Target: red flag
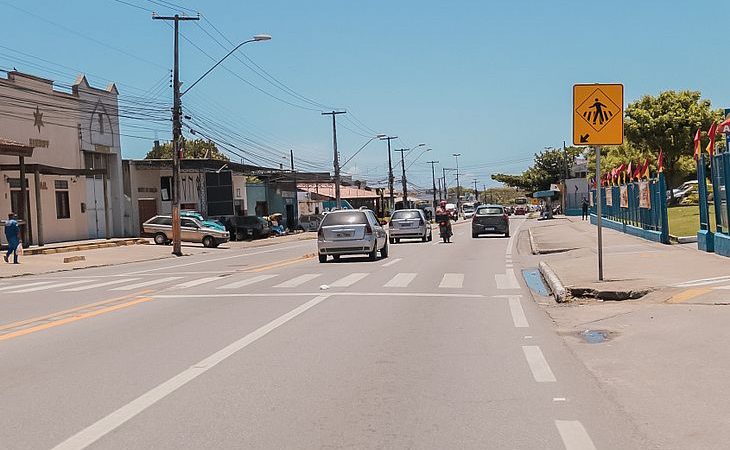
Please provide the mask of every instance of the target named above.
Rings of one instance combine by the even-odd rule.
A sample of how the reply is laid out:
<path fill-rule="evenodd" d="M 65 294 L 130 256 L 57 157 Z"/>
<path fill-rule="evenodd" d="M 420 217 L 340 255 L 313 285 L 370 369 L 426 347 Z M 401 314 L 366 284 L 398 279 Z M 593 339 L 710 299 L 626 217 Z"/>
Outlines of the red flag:
<path fill-rule="evenodd" d="M 701 132 L 699 127 L 694 138 L 694 152 L 693 156 L 696 161 L 699 157 L 701 152 Z"/>
<path fill-rule="evenodd" d="M 662 171 L 663 173 L 663 152 L 661 148 L 660 149 L 660 150 L 657 163 L 657 172 L 661 173 Z"/>
<path fill-rule="evenodd" d="M 711 159 L 713 157 L 715 148 L 715 142 L 717 126 L 716 122 L 713 121 L 713 122 L 708 132 L 708 134 L 710 141 L 706 149 Z"/>
<path fill-rule="evenodd" d="M 648 180 L 649 176 L 649 158 L 646 158 L 645 163 L 643 164 L 639 178 L 644 178 L 645 176 Z"/>
<path fill-rule="evenodd" d="M 641 176 L 642 172 L 642 165 L 639 163 L 637 163 L 636 166 L 633 176 L 633 177 L 635 180 L 639 180 Z"/>
<path fill-rule="evenodd" d="M 628 181 L 632 181 L 631 180 L 633 174 L 632 169 L 632 162 L 630 161 L 626 169 L 626 173 L 628 177 Z"/>

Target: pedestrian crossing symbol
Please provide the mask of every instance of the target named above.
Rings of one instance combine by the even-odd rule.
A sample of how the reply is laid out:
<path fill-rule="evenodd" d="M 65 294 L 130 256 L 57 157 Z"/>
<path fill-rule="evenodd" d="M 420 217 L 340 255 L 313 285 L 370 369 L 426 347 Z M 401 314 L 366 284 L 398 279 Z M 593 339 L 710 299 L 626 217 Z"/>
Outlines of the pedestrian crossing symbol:
<path fill-rule="evenodd" d="M 573 118 L 573 140 L 575 145 L 619 145 L 623 143 L 623 84 L 580 84 L 574 85 L 573 100 L 574 109 Z"/>

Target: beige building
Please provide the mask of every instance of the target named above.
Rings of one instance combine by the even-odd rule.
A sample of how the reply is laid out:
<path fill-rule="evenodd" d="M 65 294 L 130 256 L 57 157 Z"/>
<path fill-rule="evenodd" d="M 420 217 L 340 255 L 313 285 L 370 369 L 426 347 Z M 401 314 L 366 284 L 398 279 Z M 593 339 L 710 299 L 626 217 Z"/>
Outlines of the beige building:
<path fill-rule="evenodd" d="M 127 235 L 131 232 L 124 227 L 124 201 L 122 183 L 117 91 L 113 83 L 103 90 L 90 86 L 84 76 L 79 76 L 69 93 L 54 89 L 53 81 L 14 71 L 8 73 L 6 78 L 0 78 L 0 144 L 0 173 L 0 217 L 5 217 L 8 212 L 23 213 L 28 224 L 24 231 L 26 241 L 33 244 Z M 21 204 L 21 181 L 20 172 L 24 167 L 26 174 L 27 208 Z M 32 156 L 20 157 L 22 153 L 32 151 Z"/>

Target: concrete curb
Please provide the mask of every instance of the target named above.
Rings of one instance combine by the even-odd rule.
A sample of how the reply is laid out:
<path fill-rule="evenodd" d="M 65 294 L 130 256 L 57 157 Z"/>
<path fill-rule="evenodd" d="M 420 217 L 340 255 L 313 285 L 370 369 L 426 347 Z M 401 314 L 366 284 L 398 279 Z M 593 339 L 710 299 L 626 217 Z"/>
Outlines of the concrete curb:
<path fill-rule="evenodd" d="M 29 256 L 43 254 L 50 254 L 63 253 L 104 248 L 108 248 L 131 245 L 143 245 L 148 244 L 147 240 L 139 238 L 112 240 L 108 242 L 100 242 L 84 244 L 83 243 L 69 246 L 52 247 L 48 248 L 38 247 L 30 249 L 24 249 L 23 252 L 24 256 Z"/>
<path fill-rule="evenodd" d="M 531 250 L 532 255 L 536 255 L 540 253 L 533 235 L 532 229 L 528 228 L 529 241 Z"/>
<path fill-rule="evenodd" d="M 543 277 L 546 281 L 552 292 L 555 299 L 558 303 L 561 303 L 569 301 L 566 290 L 561 281 L 549 265 L 542 260 L 539 264 L 539 270 Z"/>

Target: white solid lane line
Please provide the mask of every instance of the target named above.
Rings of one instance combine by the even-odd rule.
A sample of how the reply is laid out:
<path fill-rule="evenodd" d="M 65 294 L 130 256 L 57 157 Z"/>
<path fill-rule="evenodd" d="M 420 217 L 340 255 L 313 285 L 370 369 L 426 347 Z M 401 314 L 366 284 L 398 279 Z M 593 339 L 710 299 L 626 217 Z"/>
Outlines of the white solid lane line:
<path fill-rule="evenodd" d="M 322 275 L 318 273 L 312 274 L 306 274 L 290 279 L 279 284 L 274 286 L 276 288 L 290 288 L 297 287 L 305 283 L 313 280 Z"/>
<path fill-rule="evenodd" d="M 36 282 L 28 283 L 17 285 L 12 285 L 1 287 L 0 286 L 0 291 L 3 291 L 15 289 L 19 289 L 27 287 L 35 286 L 52 283 L 54 281 L 39 281 L 41 282 Z"/>
<path fill-rule="evenodd" d="M 213 276 L 211 277 L 207 277 L 194 280 L 178 284 L 170 287 L 169 289 L 182 289 L 189 288 L 197 286 L 208 283 L 222 280 L 225 278 L 218 276 Z"/>
<path fill-rule="evenodd" d="M 514 326 L 518 328 L 525 328 L 529 327 L 524 311 L 521 304 L 521 296 L 510 296 L 508 300 L 511 314 L 513 319 Z"/>
<path fill-rule="evenodd" d="M 231 283 L 219 287 L 216 289 L 234 289 L 250 285 L 276 277 L 279 274 L 270 274 L 268 275 L 261 275 L 250 278 L 243 280 Z"/>
<path fill-rule="evenodd" d="M 328 295 L 320 295 L 270 322 L 197 363 L 145 393 L 54 447 L 54 450 L 84 449 L 177 390 L 214 367 L 218 364 L 279 327 L 310 309 L 328 298 Z"/>
<path fill-rule="evenodd" d="M 396 258 L 382 265 L 382 267 L 388 267 L 397 263 L 401 261 L 403 259 L 401 258 Z"/>
<path fill-rule="evenodd" d="M 178 280 L 184 277 L 166 277 L 164 278 L 156 279 L 130 285 L 114 288 L 109 290 L 116 291 L 127 291 L 149 286 L 168 282 Z"/>
<path fill-rule="evenodd" d="M 539 346 L 523 346 L 522 348 L 526 359 L 536 382 L 556 382 L 556 379 L 543 354 Z"/>
<path fill-rule="evenodd" d="M 555 420 L 555 424 L 564 443 L 566 450 L 596 450 L 596 447 L 580 421 Z"/>
<path fill-rule="evenodd" d="M 462 288 L 463 283 L 464 279 L 464 274 L 460 273 L 445 273 L 439 285 L 439 288 L 451 288 L 458 289 Z"/>
<path fill-rule="evenodd" d="M 79 284 L 88 283 L 95 280 L 75 280 L 77 281 L 66 282 L 48 285 L 46 284 L 29 288 L 11 291 L 11 293 L 23 293 L 34 292 L 48 289 L 52 289 Z"/>
<path fill-rule="evenodd" d="M 125 283 L 138 280 L 140 278 L 132 278 L 128 279 L 120 279 L 88 285 L 77 287 L 65 289 L 61 290 L 61 292 L 75 292 L 93 289 L 107 286 L 117 284 Z"/>
<path fill-rule="evenodd" d="M 520 289 L 520 286 L 517 280 L 514 270 L 510 268 L 511 269 L 506 269 L 506 274 L 495 274 L 495 281 L 498 289 L 502 290 L 511 289 Z"/>
<path fill-rule="evenodd" d="M 689 281 L 674 285 L 673 287 L 685 288 L 686 287 L 694 287 L 712 284 L 716 284 L 728 281 L 730 281 L 730 276 L 718 276 L 720 277 L 715 277 L 695 280 Z"/>
<path fill-rule="evenodd" d="M 353 273 L 335 281 L 328 286 L 332 287 L 348 287 L 363 279 L 369 275 L 369 273 Z"/>
<path fill-rule="evenodd" d="M 398 273 L 390 280 L 383 287 L 393 288 L 402 287 L 406 287 L 416 278 L 417 274 L 415 273 Z"/>

